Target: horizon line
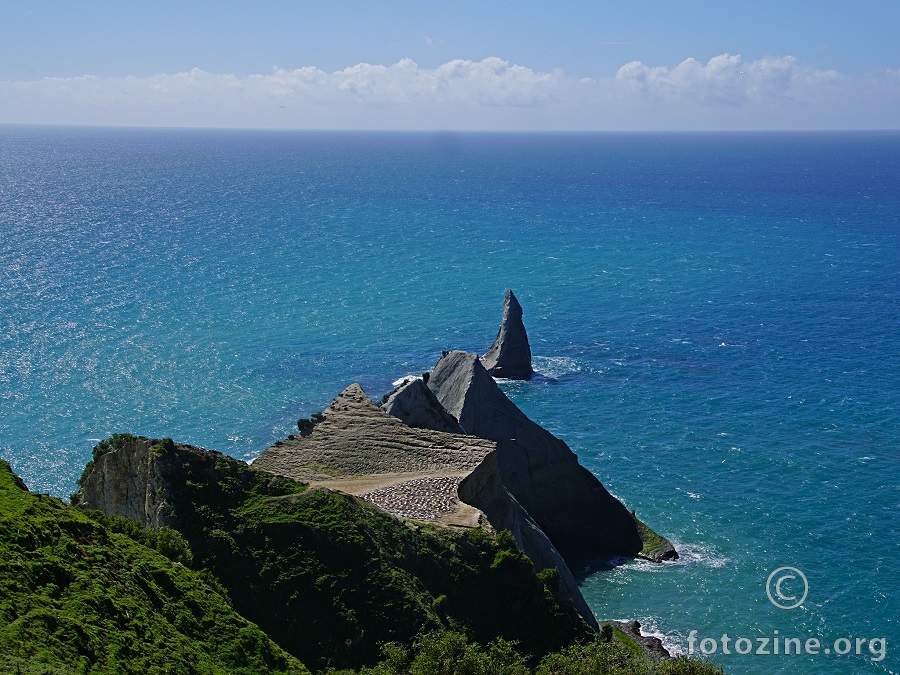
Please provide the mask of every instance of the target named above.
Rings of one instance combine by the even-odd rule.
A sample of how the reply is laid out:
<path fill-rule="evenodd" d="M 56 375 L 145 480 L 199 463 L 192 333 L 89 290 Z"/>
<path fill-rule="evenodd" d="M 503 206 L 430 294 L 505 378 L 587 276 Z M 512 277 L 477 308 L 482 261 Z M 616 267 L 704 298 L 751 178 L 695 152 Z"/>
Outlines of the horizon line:
<path fill-rule="evenodd" d="M 346 127 L 336 128 L 314 127 L 218 126 L 184 125 L 152 125 L 116 124 L 14 122 L 0 122 L 0 128 L 24 127 L 28 128 L 138 130 L 191 131 L 293 132 L 308 133 L 424 134 L 504 134 L 517 135 L 540 134 L 726 134 L 863 133 L 900 133 L 900 127 L 851 127 L 787 128 L 685 129 L 553 129 L 501 129 L 405 128 L 362 128 Z"/>

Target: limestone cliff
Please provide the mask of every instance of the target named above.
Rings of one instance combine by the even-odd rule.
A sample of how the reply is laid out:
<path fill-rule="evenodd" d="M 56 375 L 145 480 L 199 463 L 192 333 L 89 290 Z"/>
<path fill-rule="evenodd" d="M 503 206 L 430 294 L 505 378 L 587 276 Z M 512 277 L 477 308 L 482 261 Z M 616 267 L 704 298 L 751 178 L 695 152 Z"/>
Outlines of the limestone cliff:
<path fill-rule="evenodd" d="M 73 504 L 107 513 L 114 513 L 141 523 L 146 527 L 159 528 L 173 525 L 171 506 L 171 474 L 178 469 L 173 466 L 168 455 L 169 443 L 155 439 L 137 438 L 128 443 L 128 452 L 110 452 L 95 458 L 92 471 L 86 477 L 78 494 L 73 496 Z"/>
<path fill-rule="evenodd" d="M 480 465 L 459 484 L 458 493 L 461 500 L 482 510 L 495 530 L 509 530 L 520 549 L 531 558 L 537 571 L 555 567 L 561 576 L 557 597 L 574 607 L 593 629 L 599 628 L 596 620 L 578 588 L 577 583 L 568 566 L 541 528 L 504 486 L 497 468 L 497 452 L 491 452 Z"/>
<path fill-rule="evenodd" d="M 399 419 L 409 426 L 415 428 L 421 428 L 459 434 L 463 432 L 456 419 L 451 416 L 443 407 L 423 379 L 416 378 L 406 382 L 398 387 L 388 395 L 381 407 L 386 413 Z"/>
<path fill-rule="evenodd" d="M 636 556 L 644 552 L 645 544 L 635 518 L 621 503 L 607 491 L 596 477 L 578 463 L 577 457 L 565 443 L 531 420 L 509 400 L 483 366 L 477 355 L 454 350 L 439 360 L 427 384 L 446 410 L 457 419 L 466 433 L 497 442 L 497 469 L 504 485 L 561 551 L 592 552 Z M 678 557 L 672 548 L 669 557 Z"/>
<path fill-rule="evenodd" d="M 481 359 L 486 370 L 494 377 L 527 380 L 533 375 L 531 351 L 526 330 L 523 321 L 523 311 L 512 290 L 507 290 L 504 302 L 501 324 L 496 339 L 488 351 Z"/>

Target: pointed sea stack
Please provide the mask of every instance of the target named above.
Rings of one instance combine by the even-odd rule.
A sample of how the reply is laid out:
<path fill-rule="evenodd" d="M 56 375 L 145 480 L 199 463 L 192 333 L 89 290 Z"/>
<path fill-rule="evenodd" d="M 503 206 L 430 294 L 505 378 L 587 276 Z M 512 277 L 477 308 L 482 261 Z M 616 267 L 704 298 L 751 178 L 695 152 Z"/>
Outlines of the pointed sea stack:
<path fill-rule="evenodd" d="M 521 306 L 511 290 L 507 290 L 505 298 L 501 323 L 496 339 L 486 354 L 481 357 L 481 362 L 490 375 L 499 378 L 526 380 L 533 376 L 532 357 L 527 335 L 522 318 L 523 312 Z"/>

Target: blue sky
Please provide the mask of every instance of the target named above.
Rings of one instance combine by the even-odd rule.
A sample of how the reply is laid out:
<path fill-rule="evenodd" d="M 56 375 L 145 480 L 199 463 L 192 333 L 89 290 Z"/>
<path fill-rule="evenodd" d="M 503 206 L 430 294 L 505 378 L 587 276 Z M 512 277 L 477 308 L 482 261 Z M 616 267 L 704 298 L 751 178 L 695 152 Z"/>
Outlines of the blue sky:
<path fill-rule="evenodd" d="M 0 6 L 0 122 L 314 128 L 436 128 L 491 129 L 898 128 L 900 118 L 900 0 L 827 1 L 665 2 L 327 2 L 58 2 L 6 2 Z"/>

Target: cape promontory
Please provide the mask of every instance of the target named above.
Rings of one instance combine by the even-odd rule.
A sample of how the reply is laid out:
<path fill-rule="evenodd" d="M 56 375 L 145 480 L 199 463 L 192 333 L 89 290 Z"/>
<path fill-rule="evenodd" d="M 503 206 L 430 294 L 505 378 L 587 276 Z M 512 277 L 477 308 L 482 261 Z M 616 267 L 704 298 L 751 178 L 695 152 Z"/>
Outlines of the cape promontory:
<path fill-rule="evenodd" d="M 657 562 L 678 557 L 673 547 L 615 498 L 562 441 L 527 416 L 510 400 L 495 380 L 532 377 L 531 354 L 518 300 L 508 291 L 498 338 L 485 356 L 460 350 L 444 352 L 430 372 L 404 381 L 376 404 L 356 382 L 345 387 L 324 410 L 298 420 L 296 432 L 266 448 L 251 466 L 222 454 L 171 441 L 119 434 L 97 445 L 72 503 L 140 541 L 162 546 L 198 571 L 194 583 L 207 584 L 231 606 L 237 621 L 249 620 L 266 639 L 256 645 L 276 659 L 258 672 L 280 672 L 277 668 L 356 668 L 373 665 L 384 655 L 382 644 L 396 645 L 395 665 L 446 647 L 440 641 L 476 640 L 476 645 L 520 644 L 533 664 L 546 655 L 547 664 L 578 657 L 573 645 L 593 638 L 591 655 L 610 650 L 616 659 L 651 658 L 644 671 L 661 672 L 651 661 L 667 655 L 657 644 L 643 639 L 637 629 L 606 623 L 602 632 L 570 569 L 570 560 L 642 556 Z M 692 661 L 684 672 L 707 672 Z"/>

